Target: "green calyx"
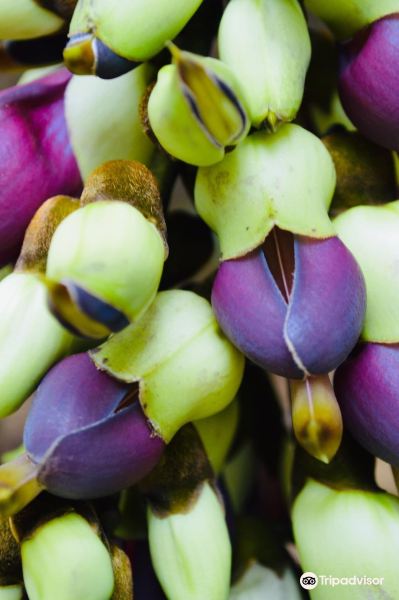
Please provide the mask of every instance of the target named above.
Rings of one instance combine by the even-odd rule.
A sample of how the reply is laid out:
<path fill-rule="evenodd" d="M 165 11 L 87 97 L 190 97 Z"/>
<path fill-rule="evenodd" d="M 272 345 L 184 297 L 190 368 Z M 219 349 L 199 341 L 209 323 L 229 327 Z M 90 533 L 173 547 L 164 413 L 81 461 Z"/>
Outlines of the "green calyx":
<path fill-rule="evenodd" d="M 195 201 L 197 210 L 205 222 L 215 231 L 219 238 L 222 260 L 239 257 L 260 245 L 274 226 L 299 234 L 317 238 L 326 238 L 336 234 L 328 215 L 328 211 L 335 187 L 335 172 L 332 160 L 324 145 L 316 136 L 296 125 L 286 124 L 271 136 L 262 130 L 249 136 L 217 165 L 199 169 L 195 186 Z"/>
<path fill-rule="evenodd" d="M 302 100 L 305 78 L 311 55 L 311 46 L 306 21 L 301 8 L 297 0 L 233 0 L 226 6 L 220 26 L 218 40 L 221 59 L 232 68 L 240 82 L 252 124 L 257 127 L 266 125 L 273 130 L 282 122 L 294 120 Z"/>
<path fill-rule="evenodd" d="M 79 0 L 71 22 L 69 34 L 71 38 L 84 33 L 92 33 L 118 55 L 132 61 L 142 62 L 152 57 L 160 52 L 167 41 L 173 39 L 186 24 L 201 4 L 202 0 L 174 0 L 172 5 L 159 0 L 148 0 L 144 3 L 140 0 Z"/>
<path fill-rule="evenodd" d="M 95 530 L 82 516 L 74 512 L 70 512 L 52 519 L 37 528 L 32 534 L 22 541 L 21 550 L 24 581 L 30 600 L 71 600 L 110 600 L 114 586 L 114 578 L 111 558 L 107 549 Z"/>
<path fill-rule="evenodd" d="M 222 505 L 213 488 L 209 483 L 205 483 L 194 503 L 187 512 L 175 513 L 165 517 L 159 517 L 149 506 L 147 515 L 149 532 L 149 539 L 152 562 L 158 578 L 168 598 L 175 600 L 204 600 L 219 600 L 227 598 L 230 582 L 231 558 L 231 547 Z"/>
<path fill-rule="evenodd" d="M 397 598 L 399 593 L 399 585 L 397 577 L 397 557 L 399 549 L 399 499 L 384 492 L 370 492 L 358 490 L 338 490 L 309 479 L 293 505 L 292 516 L 295 540 L 300 558 L 302 570 L 323 574 L 331 574 L 339 578 L 350 578 L 356 575 L 380 579 L 365 586 L 339 586 L 339 600 L 362 600 L 367 596 L 376 597 Z M 337 588 L 320 585 L 311 592 L 314 600 L 331 600 L 337 597 Z"/>
<path fill-rule="evenodd" d="M 136 160 L 148 165 L 154 152 L 154 146 L 142 131 L 139 113 L 139 106 L 141 98 L 152 79 L 153 69 L 148 65 L 141 65 L 129 73 L 112 80 L 105 80 L 92 76 L 82 77 L 74 76 L 67 87 L 65 97 L 65 108 L 67 124 L 72 146 L 84 181 L 92 171 L 103 163 L 114 158 L 116 147 L 118 159 Z"/>
<path fill-rule="evenodd" d="M 237 144 L 249 131 L 249 122 L 241 99 L 241 92 L 230 69 L 220 61 L 179 50 L 176 46 L 170 45 L 174 64 L 166 66 L 159 72 L 157 82 L 149 97 L 148 106 L 148 115 L 151 128 L 163 148 L 173 156 L 188 163 L 200 166 L 207 166 L 222 160 L 226 147 Z"/>
<path fill-rule="evenodd" d="M 327 2 L 324 0 L 305 0 L 305 4 L 306 8 L 325 21 L 338 39 L 344 40 L 353 36 L 356 32 L 370 24 L 374 21 L 387 15 L 399 11 L 399 0 L 334 0 L 334 2 Z"/>
<path fill-rule="evenodd" d="M 60 30 L 64 24 L 64 20 L 54 12 L 48 10 L 39 2 L 35 0 L 2 0 L 0 8 L 0 39 L 5 40 L 19 40 L 36 38 L 54 33 Z"/>
<path fill-rule="evenodd" d="M 399 280 L 397 274 L 397 267 L 399 260 L 398 234 L 399 220 L 399 200 L 382 206 L 361 206 L 350 209 L 336 218 L 334 222 L 338 235 L 353 254 L 361 269 L 366 283 L 367 303 L 365 320 L 362 333 L 362 339 L 369 342 L 394 343 L 399 342 L 399 307 L 398 303 L 399 287 Z"/>
<path fill-rule="evenodd" d="M 194 293 L 176 290 L 159 293 L 153 303 L 140 320 L 111 338 L 91 354 L 96 366 L 125 382 L 139 382 L 141 407 L 155 429 L 168 443 L 177 430 L 185 423 L 210 416 L 222 410 L 233 400 L 242 379 L 244 364 L 244 358 L 222 334 L 208 302 Z"/>

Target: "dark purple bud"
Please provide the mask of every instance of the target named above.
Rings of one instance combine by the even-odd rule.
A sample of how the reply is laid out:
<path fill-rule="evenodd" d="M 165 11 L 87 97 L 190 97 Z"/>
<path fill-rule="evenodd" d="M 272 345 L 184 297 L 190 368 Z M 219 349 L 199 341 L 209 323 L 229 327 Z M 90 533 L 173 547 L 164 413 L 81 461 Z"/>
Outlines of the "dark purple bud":
<path fill-rule="evenodd" d="M 399 13 L 395 13 L 376 21 L 369 27 L 361 31 L 348 43 L 342 49 L 342 62 L 339 86 L 340 96 L 345 110 L 352 121 L 363 134 L 382 146 L 395 150 L 399 150 Z"/>
<path fill-rule="evenodd" d="M 263 368 L 286 377 L 297 379 L 307 375 L 323 374 L 335 369 L 348 355 L 360 335 L 365 309 L 365 285 L 360 269 L 349 251 L 336 236 L 322 240 L 291 234 L 274 229 L 263 246 L 241 258 L 222 262 L 216 277 L 212 294 L 212 304 L 221 328 L 236 346 L 249 358 Z"/>
<path fill-rule="evenodd" d="M 16 258 L 20 248 L 26 228 L 37 209 L 48 198 L 59 194 L 72 195 L 79 193 L 81 185 L 80 173 L 70 144 L 64 110 L 64 93 L 71 75 L 63 69 L 28 84 L 7 89 L 0 93 L 0 127 L 1 135 L 0 158 L 0 266 Z"/>
<path fill-rule="evenodd" d="M 335 374 L 334 383 L 334 388 L 343 416 L 344 424 L 360 444 L 373 454 L 394 465 L 399 468 L 399 344 L 388 345 L 375 343 L 363 343 L 356 350 L 340 367 Z"/>
<path fill-rule="evenodd" d="M 54 367 L 44 379 L 34 395 L 32 407 L 27 419 L 24 435 L 24 443 L 30 460 L 39 466 L 37 480 L 50 492 L 64 497 L 81 499 L 108 495 L 134 484 L 148 474 L 159 460 L 165 445 L 161 438 L 156 435 L 143 413 L 138 398 L 138 386 L 120 382 L 96 368 L 88 355 L 84 353 L 68 357 Z"/>

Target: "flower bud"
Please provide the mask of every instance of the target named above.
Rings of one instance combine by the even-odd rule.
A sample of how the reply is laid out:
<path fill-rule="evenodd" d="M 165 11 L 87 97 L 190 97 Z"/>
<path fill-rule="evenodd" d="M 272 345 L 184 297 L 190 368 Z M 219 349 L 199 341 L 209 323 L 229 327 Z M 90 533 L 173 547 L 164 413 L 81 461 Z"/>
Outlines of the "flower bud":
<path fill-rule="evenodd" d="M 397 266 L 399 259 L 399 249 L 397 241 L 397 233 L 399 225 L 399 200 L 379 207 L 361 206 L 350 209 L 336 218 L 334 223 L 339 236 L 353 254 L 359 265 L 366 281 L 367 299 L 366 315 L 361 338 L 366 341 L 386 343 L 397 343 L 399 339 L 399 281 L 397 275 Z"/>
<path fill-rule="evenodd" d="M 22 585 L 12 585 L 10 586 L 0 586 L 0 600 L 23 600 L 24 596 L 24 591 Z"/>
<path fill-rule="evenodd" d="M 174 0 L 173 7 L 157 0 L 149 0 L 144 4 L 139 0 L 97 0 L 91 1 L 79 0 L 71 22 L 70 31 L 70 42 L 64 53 L 66 65 L 74 72 L 81 74 L 94 74 L 108 78 L 116 77 L 135 67 L 134 63 L 146 61 L 160 52 L 167 41 L 173 39 L 186 24 L 200 5 L 202 0 Z"/>
<path fill-rule="evenodd" d="M 122 332 L 113 336 L 91 354 L 97 367 L 124 382 L 138 382 L 140 391 L 139 398 L 144 412 L 152 425 L 165 442 L 169 442 L 180 427 L 189 422 L 208 417 L 222 410 L 233 400 L 242 379 L 244 363 L 243 357 L 222 334 L 218 327 L 209 303 L 204 299 L 190 292 L 173 290 L 159 293 L 154 302 L 141 319 Z"/>
<path fill-rule="evenodd" d="M 327 213 L 333 195 L 335 183 L 335 173 L 332 159 L 320 140 L 316 136 L 296 125 L 288 124 L 281 127 L 275 135 L 269 135 L 263 131 L 254 133 L 241 142 L 237 148 L 216 165 L 198 170 L 195 187 L 195 202 L 198 213 L 218 236 L 221 247 L 221 258 L 224 260 L 241 256 L 261 245 L 274 226 L 302 235 L 317 238 L 326 238 L 336 234 Z"/>
<path fill-rule="evenodd" d="M 396 13 L 383 18 L 372 23 L 367 30 L 362 31 L 352 40 L 343 47 L 339 85 L 340 96 L 343 106 L 349 117 L 362 134 L 381 146 L 398 151 L 399 147 L 399 110 L 397 100 L 399 89 L 397 83 L 397 73 L 399 66 L 398 54 L 396 50 L 396 40 L 399 34 L 399 3 L 396 1 Z"/>
<path fill-rule="evenodd" d="M 137 399 L 138 387 L 120 382 L 106 374 L 98 371 L 87 354 L 78 354 L 65 359 L 51 370 L 44 379 L 34 395 L 32 407 L 26 422 L 24 434 L 24 443 L 38 482 L 52 493 L 69 498 L 92 498 L 111 494 L 135 483 L 148 473 L 156 464 L 164 449 L 164 442 L 155 433 L 145 416 Z"/>
<path fill-rule="evenodd" d="M 295 235 L 276 229 L 267 238 L 265 244 L 243 257 L 222 262 L 217 273 L 212 292 L 212 304 L 219 324 L 229 339 L 250 359 L 263 368 L 277 374 L 294 379 L 299 379 L 311 375 L 322 375 L 336 368 L 349 355 L 361 332 L 365 309 L 365 286 L 361 272 L 352 255 L 336 236 L 321 240 L 306 236 Z"/>
<path fill-rule="evenodd" d="M 55 598 L 62 600 L 111 600 L 114 584 L 114 579 L 111 558 L 104 544 L 91 524 L 82 516 L 75 512 L 70 512 L 51 519 L 40 525 L 28 536 L 22 540 L 21 549 L 24 582 L 30 600 L 51 600 Z"/>
<path fill-rule="evenodd" d="M 85 181 L 92 171 L 107 161 L 114 159 L 136 160 L 148 165 L 154 151 L 154 146 L 142 130 L 139 115 L 139 105 L 141 98 L 152 79 L 153 71 L 149 65 L 141 65 L 128 74 L 111 81 L 105 81 L 95 77 L 72 77 L 65 94 L 65 111 L 70 140 L 82 176 Z M 101 98 L 101 103 L 97 102 Z"/>
<path fill-rule="evenodd" d="M 83 207 L 67 217 L 58 227 L 52 239 L 48 256 L 46 276 L 51 310 L 57 318 L 74 332 L 90 338 L 102 338 L 114 331 L 118 331 L 139 318 L 152 302 L 157 291 L 167 250 L 163 235 L 164 225 L 160 197 L 156 181 L 148 169 L 139 163 L 123 161 L 117 161 L 106 164 L 92 174 L 87 183 L 82 198 Z"/>
<path fill-rule="evenodd" d="M 307 378 L 303 381 L 290 381 L 290 387 L 292 406 L 292 416 L 294 432 L 299 443 L 314 457 L 328 464 L 336 453 L 340 445 L 342 437 L 342 420 L 341 413 L 330 382 L 328 375 L 315 378 Z"/>
<path fill-rule="evenodd" d="M 305 0 L 305 6 L 316 15 L 325 21 L 337 37 L 344 40 L 350 38 L 358 31 L 367 25 L 384 16 L 399 11 L 399 5 L 397 0 L 369 0 L 336 0 L 333 2 L 327 2 L 324 0 Z"/>
<path fill-rule="evenodd" d="M 275 573 L 272 569 L 262 565 L 254 561 L 248 568 L 237 582 L 233 585 L 229 596 L 229 600 L 300 600 L 301 597 L 296 580 L 292 572 L 286 567 L 282 574 Z"/>
<path fill-rule="evenodd" d="M 25 85 L 4 90 L 0 94 L 0 126 L 2 133 L 2 141 L 0 159 L 4 167 L 0 200 L 0 266 L 17 257 L 25 230 L 35 212 L 45 199 L 60 193 L 72 195 L 79 190 L 81 184 L 80 173 L 69 140 L 64 111 L 64 93 L 70 77 L 64 69 Z M 18 211 L 14 208 L 18 197 Z"/>
<path fill-rule="evenodd" d="M 234 0 L 227 5 L 221 21 L 218 40 L 221 60 L 230 66 L 239 79 L 252 124 L 258 126 L 266 125 L 274 131 L 281 122 L 294 120 L 302 100 L 306 72 L 309 64 L 311 51 L 309 35 L 305 18 L 297 0 L 260 0 Z"/>
<path fill-rule="evenodd" d="M 218 60 L 182 51 L 171 45 L 173 64 L 165 67 L 159 72 L 157 82 L 151 93 L 148 104 L 148 113 L 151 129 L 160 143 L 172 156 L 191 164 L 205 166 L 218 162 L 223 158 L 226 147 L 235 145 L 248 133 L 249 125 L 245 110 L 240 99 L 240 90 L 229 68 Z"/>
<path fill-rule="evenodd" d="M 372 579 L 363 585 L 341 585 L 337 587 L 319 584 L 311 593 L 312 600 L 328 600 L 338 597 L 342 600 L 364 600 L 366 596 L 396 598 L 399 593 L 396 564 L 399 547 L 399 499 L 386 493 L 347 488 L 333 488 L 309 479 L 293 505 L 292 516 L 295 540 L 303 570 L 339 578 L 347 578 L 353 581 L 354 576 Z"/>
<path fill-rule="evenodd" d="M 206 455 L 195 431 L 190 427 L 186 427 L 178 433 L 168 448 L 159 466 L 144 484 L 149 500 L 147 516 L 150 549 L 153 565 L 159 580 L 168 598 L 176 600 L 185 600 L 189 598 L 193 600 L 223 600 L 227 598 L 230 580 L 231 558 L 231 547 L 222 504 L 212 484 L 212 474 L 206 459 Z"/>
<path fill-rule="evenodd" d="M 20 40 L 40 37 L 58 32 L 71 17 L 77 0 L 3 0 L 1 4 L 0 13 L 0 39 L 13 39 Z"/>
<path fill-rule="evenodd" d="M 369 452 L 398 467 L 399 463 L 399 399 L 398 384 L 399 360 L 399 344 L 390 344 L 366 343 L 360 345 L 355 351 L 340 367 L 337 371 L 334 378 L 334 389 L 342 411 L 345 425 L 359 443 L 363 445 Z"/>
<path fill-rule="evenodd" d="M 26 232 L 22 249 L 14 272 L 3 279 L 0 283 L 0 309 L 2 317 L 0 321 L 0 355 L 1 359 L 0 376 L 0 416 L 4 417 L 16 410 L 34 389 L 41 378 L 52 364 L 71 351 L 74 340 L 48 311 L 46 288 L 41 279 L 46 267 L 48 249 L 52 235 L 61 220 L 77 208 L 77 202 L 71 198 L 59 196 L 46 201 L 36 213 Z"/>

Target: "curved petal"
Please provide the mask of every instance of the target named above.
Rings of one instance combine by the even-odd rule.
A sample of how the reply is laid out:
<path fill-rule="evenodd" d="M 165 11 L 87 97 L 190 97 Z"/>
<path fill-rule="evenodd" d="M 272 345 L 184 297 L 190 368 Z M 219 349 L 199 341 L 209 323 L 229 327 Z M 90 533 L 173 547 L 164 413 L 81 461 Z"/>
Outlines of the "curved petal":
<path fill-rule="evenodd" d="M 261 249 L 257 250 L 242 258 L 222 262 L 217 273 L 212 292 L 212 304 L 218 321 L 222 329 L 229 339 L 250 359 L 261 367 L 281 375 L 292 378 L 301 378 L 303 374 L 296 365 L 284 341 L 283 330 L 287 306 L 274 280 Z"/>
<path fill-rule="evenodd" d="M 50 370 L 38 388 L 34 396 L 33 403 L 26 422 L 24 434 L 24 443 L 28 453 L 35 462 L 40 462 L 50 447 L 58 438 L 102 420 L 113 413 L 126 395 L 130 386 L 115 379 L 97 369 L 87 353 L 83 353 L 67 357 Z"/>
<path fill-rule="evenodd" d="M 356 343 L 360 335 L 365 312 L 365 284 L 361 271 L 351 253 L 337 237 L 320 240 L 302 236 L 295 236 L 295 274 L 285 329 L 285 334 L 289 347 L 293 349 L 294 354 L 309 374 L 324 374 L 336 368 L 348 355 Z"/>
<path fill-rule="evenodd" d="M 65 70 L 61 70 L 48 76 L 28 84 L 7 89 L 0 93 L 0 124 L 1 136 L 0 157 L 0 264 L 5 264 L 17 256 L 25 230 L 38 207 L 48 198 L 60 194 L 75 194 L 81 188 L 81 178 L 70 143 L 64 111 L 64 92 L 71 75 Z"/>
<path fill-rule="evenodd" d="M 155 467 L 165 448 L 163 440 L 154 433 L 141 408 L 138 401 L 131 406 L 118 412 L 113 416 L 105 419 L 101 422 L 61 438 L 44 459 L 42 467 L 39 472 L 38 479 L 53 494 L 68 498 L 83 499 L 110 495 L 136 483 L 144 477 Z"/>
<path fill-rule="evenodd" d="M 358 350 L 337 370 L 334 380 L 334 387 L 337 399 L 340 405 L 345 425 L 361 445 L 374 455 L 399 467 L 399 345 L 387 345 L 371 343 L 367 343 L 360 346 Z"/>

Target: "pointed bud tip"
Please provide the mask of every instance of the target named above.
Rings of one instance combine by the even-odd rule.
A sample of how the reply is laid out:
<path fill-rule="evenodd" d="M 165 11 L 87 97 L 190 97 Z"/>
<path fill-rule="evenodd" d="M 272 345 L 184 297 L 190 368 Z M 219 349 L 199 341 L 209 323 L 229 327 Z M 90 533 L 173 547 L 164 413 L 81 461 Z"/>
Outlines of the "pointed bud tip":
<path fill-rule="evenodd" d="M 92 35 L 81 35 L 72 37 L 64 50 L 63 55 L 65 64 L 71 72 L 77 75 L 93 75 L 95 72 L 96 64 L 96 60 L 93 43 L 94 39 Z"/>

